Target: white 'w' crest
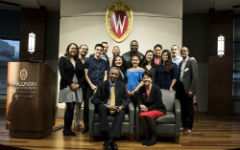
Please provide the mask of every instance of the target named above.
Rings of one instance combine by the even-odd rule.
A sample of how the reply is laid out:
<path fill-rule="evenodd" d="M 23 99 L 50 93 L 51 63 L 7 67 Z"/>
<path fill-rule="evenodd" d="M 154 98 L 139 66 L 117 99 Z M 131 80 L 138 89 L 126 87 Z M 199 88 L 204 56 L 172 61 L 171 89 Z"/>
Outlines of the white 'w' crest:
<path fill-rule="evenodd" d="M 120 14 L 117 21 L 116 20 L 116 16 L 114 12 L 112 15 L 112 16 L 114 24 L 114 25 L 116 32 L 117 33 L 118 33 L 119 25 L 120 27 L 121 34 L 122 34 L 126 19 L 126 16 L 124 16 L 124 19 L 122 24 L 121 21 L 122 23 L 120 16 Z"/>

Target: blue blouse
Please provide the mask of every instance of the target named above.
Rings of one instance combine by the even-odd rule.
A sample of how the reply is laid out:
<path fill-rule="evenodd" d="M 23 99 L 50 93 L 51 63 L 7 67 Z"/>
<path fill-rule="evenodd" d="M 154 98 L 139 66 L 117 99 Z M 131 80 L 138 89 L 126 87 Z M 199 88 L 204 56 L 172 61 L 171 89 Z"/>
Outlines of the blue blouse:
<path fill-rule="evenodd" d="M 157 69 L 156 83 L 159 87 L 161 89 L 165 89 L 169 90 L 173 79 L 177 79 L 178 73 L 178 67 L 174 62 L 173 64 L 173 68 L 168 72 L 164 70 L 164 65 L 160 64 L 156 69 Z"/>
<path fill-rule="evenodd" d="M 127 83 L 127 87 L 129 91 L 133 91 L 138 85 L 142 80 L 142 75 L 144 71 L 145 70 L 129 70 L 131 71 L 127 71 L 126 74 Z"/>

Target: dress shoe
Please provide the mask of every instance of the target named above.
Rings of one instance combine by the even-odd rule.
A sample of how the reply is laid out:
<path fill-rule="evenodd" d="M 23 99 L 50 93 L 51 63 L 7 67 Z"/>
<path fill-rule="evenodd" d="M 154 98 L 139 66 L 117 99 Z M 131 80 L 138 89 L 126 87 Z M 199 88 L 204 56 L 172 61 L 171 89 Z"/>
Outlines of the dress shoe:
<path fill-rule="evenodd" d="M 118 150 L 118 147 L 116 143 L 112 143 L 111 146 L 112 150 Z"/>
<path fill-rule="evenodd" d="M 64 136 L 76 136 L 76 133 L 75 133 L 71 131 L 69 132 L 63 132 Z"/>
<path fill-rule="evenodd" d="M 82 133 L 85 133 L 89 131 L 89 129 L 88 128 L 84 128 L 82 131 Z"/>
<path fill-rule="evenodd" d="M 146 145 L 149 146 L 156 144 L 157 140 L 157 137 L 156 136 L 152 136 L 150 140 L 148 141 Z"/>
<path fill-rule="evenodd" d="M 81 129 L 80 127 L 73 127 L 73 130 L 78 132 L 82 130 Z"/>
<path fill-rule="evenodd" d="M 184 129 L 183 127 L 180 127 L 180 130 L 181 132 L 185 130 Z"/>
<path fill-rule="evenodd" d="M 103 146 L 104 146 L 104 150 L 112 150 L 112 148 L 110 144 L 106 143 L 104 143 Z"/>
<path fill-rule="evenodd" d="M 191 129 L 184 129 L 184 130 L 183 134 L 185 135 L 189 135 L 193 132 L 192 131 Z"/>
<path fill-rule="evenodd" d="M 149 141 L 150 140 L 146 139 L 142 141 L 142 145 L 147 145 Z"/>
<path fill-rule="evenodd" d="M 147 145 L 148 141 L 149 143 L 150 137 L 148 135 L 145 139 L 145 140 L 142 141 L 142 145 Z"/>

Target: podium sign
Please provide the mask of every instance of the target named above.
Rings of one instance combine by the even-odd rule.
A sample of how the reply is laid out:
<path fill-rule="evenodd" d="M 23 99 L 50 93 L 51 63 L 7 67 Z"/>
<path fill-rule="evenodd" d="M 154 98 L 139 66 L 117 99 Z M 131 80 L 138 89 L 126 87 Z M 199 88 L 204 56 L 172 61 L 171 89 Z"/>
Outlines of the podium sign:
<path fill-rule="evenodd" d="M 15 62 L 8 62 L 8 70 L 7 93 L 6 122 L 6 126 L 10 131 L 10 137 L 29 138 L 40 138 L 45 136 L 51 134 L 52 127 L 55 123 L 56 95 L 57 75 L 47 64 L 43 63 L 16 62 Z"/>

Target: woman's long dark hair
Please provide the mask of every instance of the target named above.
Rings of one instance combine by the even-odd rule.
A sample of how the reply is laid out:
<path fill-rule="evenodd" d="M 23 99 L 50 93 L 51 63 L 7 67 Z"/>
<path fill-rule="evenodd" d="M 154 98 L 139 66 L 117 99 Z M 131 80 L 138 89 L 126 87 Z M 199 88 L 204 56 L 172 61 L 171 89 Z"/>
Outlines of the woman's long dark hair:
<path fill-rule="evenodd" d="M 154 67 L 154 51 L 150 49 L 146 51 L 143 63 L 142 62 L 142 67 L 145 67 L 148 63 L 147 59 L 146 58 L 147 53 L 152 53 L 153 55 L 152 61 L 151 62 L 151 66 Z"/>
<path fill-rule="evenodd" d="M 122 56 L 118 55 L 119 56 L 115 56 L 112 61 L 112 67 L 117 67 L 118 68 L 115 64 L 116 58 L 119 57 L 122 59 L 122 65 L 119 69 L 124 73 L 125 72 L 124 67 L 124 60 Z"/>
<path fill-rule="evenodd" d="M 66 51 L 64 55 L 69 61 L 70 59 L 69 48 L 73 45 L 75 45 L 77 49 L 77 52 L 75 56 L 74 57 L 75 62 L 77 60 L 78 60 L 79 51 L 78 50 L 78 45 L 75 43 L 71 43 L 67 46 Z"/>
<path fill-rule="evenodd" d="M 173 65 L 170 51 L 168 49 L 164 49 L 161 54 L 161 60 L 160 61 L 161 65 L 165 65 L 164 66 L 164 70 L 168 72 L 173 68 Z M 164 53 L 167 53 L 168 57 L 168 60 L 164 63 L 166 64 L 163 64 L 163 61 L 162 57 Z"/>

